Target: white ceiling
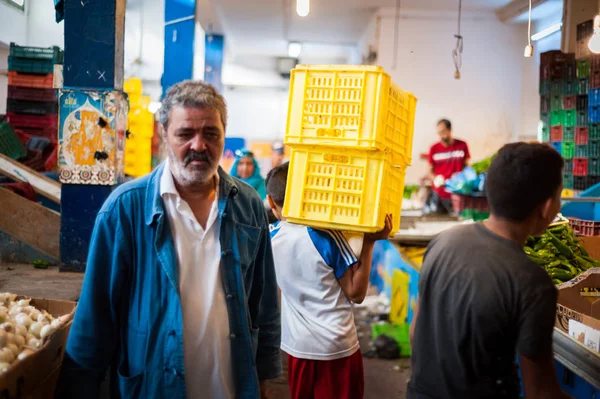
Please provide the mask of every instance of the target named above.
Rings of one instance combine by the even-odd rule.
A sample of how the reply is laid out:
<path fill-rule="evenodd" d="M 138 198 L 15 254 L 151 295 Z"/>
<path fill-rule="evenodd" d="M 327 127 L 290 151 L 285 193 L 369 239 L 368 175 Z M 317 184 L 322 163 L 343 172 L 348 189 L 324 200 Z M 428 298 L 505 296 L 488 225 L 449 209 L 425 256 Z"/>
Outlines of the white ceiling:
<path fill-rule="evenodd" d="M 287 56 L 287 42 L 294 41 L 305 43 L 302 55 L 314 58 L 320 57 L 323 53 L 338 57 L 342 56 L 349 46 L 354 46 L 364 31 L 369 19 L 378 8 L 396 6 L 398 0 L 311 0 L 311 10 L 308 17 L 302 18 L 295 14 L 295 0 L 198 0 L 202 5 L 197 8 L 197 16 L 205 30 L 210 24 L 215 32 L 221 31 L 225 34 L 229 52 L 235 58 L 246 55 Z M 411 9 L 453 11 L 458 9 L 458 0 L 401 0 L 401 9 Z M 494 11 L 508 4 L 512 0 L 463 0 L 463 11 Z"/>

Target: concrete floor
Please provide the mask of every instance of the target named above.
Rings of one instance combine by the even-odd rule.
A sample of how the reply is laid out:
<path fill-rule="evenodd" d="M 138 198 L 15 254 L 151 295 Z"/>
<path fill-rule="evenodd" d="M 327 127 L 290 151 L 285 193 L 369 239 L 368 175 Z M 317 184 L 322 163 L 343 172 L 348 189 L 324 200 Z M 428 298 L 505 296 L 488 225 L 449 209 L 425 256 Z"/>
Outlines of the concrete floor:
<path fill-rule="evenodd" d="M 28 296 L 56 299 L 77 300 L 83 279 L 83 274 L 77 273 L 59 273 L 57 267 L 51 267 L 45 270 L 36 269 L 31 265 L 3 264 L 0 267 L 0 292 L 10 292 Z M 406 385 L 410 375 L 410 359 L 392 360 L 387 360 L 364 358 L 365 384 L 365 399 L 393 399 L 406 397 Z M 289 399 L 289 394 L 287 380 L 287 355 L 281 354 L 284 367 L 284 376 L 269 383 L 270 399 Z M 371 327 L 369 320 L 357 315 L 356 322 L 363 354 L 370 351 Z"/>

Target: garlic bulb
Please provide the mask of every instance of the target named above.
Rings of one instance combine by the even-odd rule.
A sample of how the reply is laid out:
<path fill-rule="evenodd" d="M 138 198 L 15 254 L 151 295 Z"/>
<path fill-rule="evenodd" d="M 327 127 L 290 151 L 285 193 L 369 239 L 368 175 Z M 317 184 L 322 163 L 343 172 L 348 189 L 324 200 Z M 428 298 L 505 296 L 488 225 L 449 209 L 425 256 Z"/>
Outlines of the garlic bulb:
<path fill-rule="evenodd" d="M 32 321 L 28 314 L 23 313 L 19 313 L 15 318 L 15 321 L 19 324 L 23 325 L 27 327 L 29 327 L 32 323 Z"/>
<path fill-rule="evenodd" d="M 22 360 L 28 356 L 34 353 L 34 352 L 32 349 L 26 348 L 18 355 L 17 359 Z"/>
<path fill-rule="evenodd" d="M 11 344 L 15 344 L 15 334 L 13 333 L 6 333 L 7 341 L 7 345 Z"/>
<path fill-rule="evenodd" d="M 14 339 L 15 345 L 19 348 L 20 348 L 25 345 L 25 337 L 22 335 L 15 335 Z"/>
<path fill-rule="evenodd" d="M 46 326 L 42 327 L 40 334 L 40 338 L 43 339 L 51 334 L 54 330 L 51 325 L 44 325 Z"/>
<path fill-rule="evenodd" d="M 6 362 L 0 362 L 0 372 L 5 372 L 10 366 L 10 364 Z"/>
<path fill-rule="evenodd" d="M 13 317 L 15 317 L 19 314 L 23 313 L 23 308 L 18 306 L 13 306 L 9 311 L 9 315 Z"/>
<path fill-rule="evenodd" d="M 14 353 L 11 348 L 5 347 L 7 348 L 3 348 L 0 352 L 0 362 L 5 362 L 10 363 L 14 360 L 16 355 Z"/>
<path fill-rule="evenodd" d="M 15 329 L 14 328 L 11 322 L 6 322 L 1 324 L 0 325 L 0 329 L 1 329 L 6 332 L 11 332 Z"/>
<path fill-rule="evenodd" d="M 61 320 L 57 319 L 53 320 L 50 324 L 52 328 L 57 329 L 59 328 L 62 323 Z"/>
<path fill-rule="evenodd" d="M 16 325 L 15 327 L 15 331 L 16 335 L 20 335 L 24 337 L 26 337 L 28 330 L 26 326 L 22 325 Z"/>
<path fill-rule="evenodd" d="M 41 341 L 35 338 L 31 338 L 28 342 L 27 345 L 35 349 L 39 349 L 41 346 Z"/>
<path fill-rule="evenodd" d="M 43 327 L 42 323 L 38 322 L 33 322 L 29 328 L 29 332 L 35 336 L 36 337 L 40 337 L 40 334 Z"/>
<path fill-rule="evenodd" d="M 22 299 L 17 302 L 17 305 L 23 307 L 28 307 L 31 300 L 32 299 Z"/>

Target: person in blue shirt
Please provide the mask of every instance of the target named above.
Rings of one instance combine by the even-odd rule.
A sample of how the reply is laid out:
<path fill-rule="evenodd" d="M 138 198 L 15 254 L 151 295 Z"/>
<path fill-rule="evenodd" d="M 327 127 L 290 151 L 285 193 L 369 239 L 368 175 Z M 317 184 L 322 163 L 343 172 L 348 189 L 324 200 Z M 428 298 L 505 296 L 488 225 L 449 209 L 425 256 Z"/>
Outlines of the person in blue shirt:
<path fill-rule="evenodd" d="M 265 180 L 261 175 L 260 167 L 252 152 L 246 149 L 242 149 L 235 152 L 236 157 L 230 171 L 230 175 L 247 183 L 256 190 L 263 201 L 266 199 L 266 193 Z"/>
<path fill-rule="evenodd" d="M 64 362 L 56 394 L 57 398 L 97 398 L 107 369 L 111 371 L 111 398 L 266 398 L 265 380 L 278 377 L 282 373 L 280 351 L 280 315 L 278 307 L 277 288 L 267 218 L 262 201 L 252 187 L 226 174 L 218 165 L 224 146 L 227 112 L 224 98 L 211 86 L 203 82 L 185 81 L 170 87 L 159 114 L 169 158 L 149 175 L 120 186 L 109 197 L 98 214 L 91 241 L 81 295 L 68 340 Z"/>

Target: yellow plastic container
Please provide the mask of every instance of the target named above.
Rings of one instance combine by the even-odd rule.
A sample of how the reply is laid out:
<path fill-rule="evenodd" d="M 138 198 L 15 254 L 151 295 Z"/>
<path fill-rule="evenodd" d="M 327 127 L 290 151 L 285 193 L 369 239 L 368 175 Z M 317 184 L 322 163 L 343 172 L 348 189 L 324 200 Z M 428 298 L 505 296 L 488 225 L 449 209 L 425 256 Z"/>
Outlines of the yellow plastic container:
<path fill-rule="evenodd" d="M 410 165 L 412 158 L 412 145 L 414 129 L 414 120 L 417 100 L 412 94 L 400 89 L 392 82 L 390 77 L 381 67 L 371 66 L 333 65 L 326 66 L 311 65 L 298 65 L 291 73 L 288 115 L 285 139 L 287 145 L 318 145 L 370 150 L 390 151 L 393 155 L 393 163 L 403 165 Z"/>
<path fill-rule="evenodd" d="M 123 88 L 124 92 L 128 93 L 130 96 L 133 95 L 141 95 L 143 90 L 143 87 L 141 79 L 137 78 L 130 78 L 124 80 Z"/>
<path fill-rule="evenodd" d="M 283 213 L 288 221 L 313 227 L 361 232 L 376 232 L 384 227 L 386 213 L 393 214 L 393 234 L 399 229 L 401 206 L 403 197 L 404 181 L 406 169 L 394 164 L 390 153 L 378 151 L 369 151 L 317 146 L 307 146 L 292 149 Z"/>

